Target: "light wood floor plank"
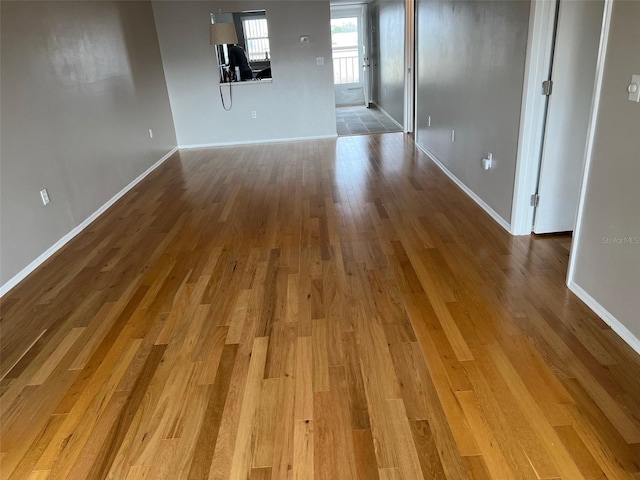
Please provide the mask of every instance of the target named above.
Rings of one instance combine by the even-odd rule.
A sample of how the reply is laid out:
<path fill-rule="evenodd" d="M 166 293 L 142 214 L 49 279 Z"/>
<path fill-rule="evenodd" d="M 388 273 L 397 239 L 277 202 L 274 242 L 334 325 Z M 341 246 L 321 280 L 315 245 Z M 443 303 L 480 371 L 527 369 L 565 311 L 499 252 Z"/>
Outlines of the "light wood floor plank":
<path fill-rule="evenodd" d="M 511 237 L 458 188 L 401 133 L 288 143 L 188 150 L 177 153 L 0 300 L 0 477 L 10 480 L 97 479 L 377 480 L 640 479 L 640 357 L 564 286 L 571 240 L 569 235 Z"/>

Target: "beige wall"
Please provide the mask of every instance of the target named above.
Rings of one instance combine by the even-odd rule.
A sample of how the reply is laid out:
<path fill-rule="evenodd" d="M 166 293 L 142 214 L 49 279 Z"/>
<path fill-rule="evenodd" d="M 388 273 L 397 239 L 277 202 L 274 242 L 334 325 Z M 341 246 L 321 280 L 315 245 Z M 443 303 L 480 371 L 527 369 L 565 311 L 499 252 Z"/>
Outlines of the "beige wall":
<path fill-rule="evenodd" d="M 0 204 L 0 284 L 4 284 L 89 216 L 176 145 L 175 137 L 150 2 L 13 2 L 1 1 L 1 85 Z M 47 187 L 52 201 L 46 208 L 42 204 L 38 191 Z M 155 134 L 152 140 L 147 133 L 150 127 Z"/>
<path fill-rule="evenodd" d="M 587 181 L 583 218 L 579 228 L 573 280 L 636 336 L 640 338 L 640 217 L 639 187 L 640 183 L 640 104 L 629 102 L 626 90 L 633 74 L 640 74 L 640 2 L 614 1 L 611 26 L 592 157 Z"/>
<path fill-rule="evenodd" d="M 157 1 L 153 6 L 178 142 L 181 146 L 264 141 L 336 135 L 331 53 L 329 1 L 260 1 L 211 2 L 207 1 Z M 265 9 L 269 28 L 273 82 L 233 85 L 233 105 L 231 111 L 224 111 L 221 103 L 218 84 L 219 76 L 214 46 L 209 45 L 208 30 L 211 13 L 248 10 Z M 310 43 L 301 44 L 298 38 L 302 35 L 310 35 Z M 316 66 L 316 57 L 324 56 L 324 66 Z M 228 104 L 228 89 L 225 84 L 223 91 Z M 256 111 L 258 117 L 252 120 L 251 111 Z"/>
<path fill-rule="evenodd" d="M 417 79 L 416 86 L 417 108 L 416 141 L 431 152 L 459 179 L 508 223 L 510 223 L 527 41 L 530 1 L 479 1 L 417 0 Z M 488 172 L 482 170 L 482 159 L 489 151 L 494 154 L 496 168 Z M 455 143 L 451 142 L 451 129 L 456 131 Z M 431 127 L 427 127 L 427 115 L 432 116 Z"/>

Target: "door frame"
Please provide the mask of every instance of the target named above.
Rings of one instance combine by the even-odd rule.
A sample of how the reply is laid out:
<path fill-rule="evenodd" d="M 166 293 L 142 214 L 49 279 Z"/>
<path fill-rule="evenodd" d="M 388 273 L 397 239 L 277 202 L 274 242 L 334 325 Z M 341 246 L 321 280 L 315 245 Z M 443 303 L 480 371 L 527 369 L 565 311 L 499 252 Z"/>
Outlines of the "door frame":
<path fill-rule="evenodd" d="M 514 235 L 530 235 L 533 230 L 535 209 L 531 204 L 531 196 L 537 192 L 546 118 L 546 112 L 548 98 L 541 93 L 542 82 L 549 79 L 553 54 L 554 33 L 558 0 L 547 1 L 541 0 L 533 0 L 531 4 L 527 51 L 519 133 L 510 233 Z M 589 122 L 588 141 L 582 175 L 581 198 L 583 194 L 585 176 L 592 148 L 592 136 L 597 113 L 597 106 L 602 78 L 613 0 L 605 0 L 604 12 L 600 40 L 596 73 L 596 87 L 592 102 Z M 577 237 L 579 229 L 579 220 L 581 216 L 582 200 L 579 200 L 578 213 L 574 231 Z"/>
<path fill-rule="evenodd" d="M 547 1 L 533 0 L 531 4 L 527 51 L 525 62 L 525 72 L 522 101 L 514 188 L 511 219 L 511 234 L 516 235 L 528 235 L 532 232 L 534 216 L 534 208 L 531 204 L 531 196 L 536 193 L 543 141 L 547 102 L 548 98 L 541 93 L 542 82 L 548 79 L 551 66 L 557 0 Z"/>
<path fill-rule="evenodd" d="M 360 46 L 362 51 L 362 73 L 364 104 L 366 108 L 370 108 L 373 101 L 373 76 L 371 48 L 372 44 L 371 17 L 370 18 L 369 4 L 365 2 L 361 4 L 362 37 Z"/>
<path fill-rule="evenodd" d="M 604 12 L 604 0 L 590 0 L 586 1 L 560 0 L 557 4 L 555 35 L 551 72 L 549 78 L 552 83 L 552 95 L 548 96 L 542 151 L 537 186 L 537 201 L 534 209 L 533 234 L 549 234 L 574 231 L 586 150 L 587 131 L 592 113 L 593 96 L 595 91 L 597 62 L 601 38 Z"/>
<path fill-rule="evenodd" d="M 405 70 L 404 93 L 404 121 L 403 129 L 404 133 L 413 133 L 416 122 L 415 114 L 416 110 L 415 81 L 415 51 L 416 31 L 415 24 L 416 20 L 415 11 L 415 0 L 405 0 L 405 60 L 404 64 Z"/>

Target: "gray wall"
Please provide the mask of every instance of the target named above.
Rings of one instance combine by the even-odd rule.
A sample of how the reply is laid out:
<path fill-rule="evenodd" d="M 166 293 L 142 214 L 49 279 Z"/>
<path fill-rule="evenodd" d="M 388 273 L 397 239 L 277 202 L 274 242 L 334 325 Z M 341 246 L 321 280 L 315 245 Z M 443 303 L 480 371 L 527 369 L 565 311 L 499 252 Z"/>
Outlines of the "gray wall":
<path fill-rule="evenodd" d="M 153 5 L 167 83 L 179 146 L 245 142 L 336 135 L 331 53 L 329 2 L 313 1 L 257 1 L 253 2 L 159 1 Z M 210 12 L 261 9 L 265 9 L 269 26 L 273 79 L 272 83 L 237 84 L 233 86 L 233 106 L 230 112 L 223 111 L 218 88 L 219 77 L 214 47 L 209 44 L 208 33 Z M 310 35 L 310 42 L 305 44 L 298 43 L 300 35 Z M 316 66 L 316 57 L 324 56 L 324 66 Z M 228 87 L 224 84 L 223 91 L 228 104 Z M 257 119 L 251 119 L 251 111 L 257 111 Z"/>
<path fill-rule="evenodd" d="M 589 174 L 587 180 L 583 219 L 580 228 L 575 260 L 574 281 L 628 328 L 636 337 L 640 338 L 640 215 L 638 192 L 640 181 L 640 104 L 628 102 L 626 88 L 630 82 L 632 74 L 640 74 L 640 28 L 640 2 L 616 1 L 613 6 L 613 12 L 594 145 Z"/>
<path fill-rule="evenodd" d="M 404 0 L 379 0 L 378 5 L 378 26 L 377 30 L 378 44 L 378 71 L 376 103 L 388 114 L 402 126 L 404 122 L 404 79 L 405 18 Z"/>
<path fill-rule="evenodd" d="M 0 150 L 1 163 L 0 284 L 5 283 L 100 207 L 176 145 L 170 109 L 150 2 L 13 2 L 1 1 L 1 108 L 2 138 Z M 38 190 L 47 187 L 52 201 L 47 207 L 42 205 Z M 154 129 L 154 139 L 149 139 L 148 128 Z"/>
<path fill-rule="evenodd" d="M 452 173 L 474 192 L 508 223 L 510 222 L 526 51 L 530 3 L 526 1 L 444 1 L 419 0 L 417 7 L 417 108 L 416 141 L 438 158 Z M 489 172 L 482 171 L 481 160 L 489 152 L 493 152 L 497 167 Z M 455 143 L 451 142 L 451 129 L 456 131 Z M 431 127 L 427 128 L 427 115 L 432 115 Z"/>

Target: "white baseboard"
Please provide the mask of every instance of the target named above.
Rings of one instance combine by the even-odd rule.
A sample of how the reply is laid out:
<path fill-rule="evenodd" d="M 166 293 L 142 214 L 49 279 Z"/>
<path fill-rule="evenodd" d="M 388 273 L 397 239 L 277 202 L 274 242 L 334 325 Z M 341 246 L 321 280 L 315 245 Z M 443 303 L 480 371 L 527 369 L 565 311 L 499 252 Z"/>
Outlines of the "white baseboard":
<path fill-rule="evenodd" d="M 134 187 L 178 150 L 179 148 L 175 147 L 131 182 L 115 195 L 81 223 L 69 232 L 4 284 L 0 288 L 0 298 L 8 292 L 49 258 L 94 221 L 114 204 L 118 200 Z"/>
<path fill-rule="evenodd" d="M 419 143 L 415 142 L 416 146 L 428 156 L 429 156 L 434 163 L 459 187 L 476 203 L 484 210 L 503 228 L 508 232 L 511 233 L 511 228 L 509 223 L 494 210 L 466 185 L 459 179 L 434 155 L 427 149 Z"/>
<path fill-rule="evenodd" d="M 299 141 L 314 140 L 322 139 L 337 138 L 337 134 L 332 134 L 330 135 L 311 136 L 303 137 L 298 137 L 274 139 L 253 140 L 245 141 L 220 142 L 201 144 L 197 144 L 179 145 L 178 148 L 182 150 L 208 148 L 214 147 L 247 145 L 273 143 L 283 143 Z"/>
<path fill-rule="evenodd" d="M 616 318 L 605 308 L 587 292 L 581 287 L 573 281 L 569 281 L 567 285 L 570 290 L 592 310 L 619 336 L 636 352 L 640 355 L 640 340 L 622 323 Z"/>

